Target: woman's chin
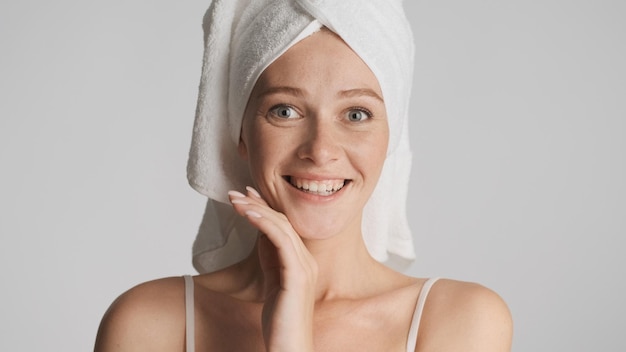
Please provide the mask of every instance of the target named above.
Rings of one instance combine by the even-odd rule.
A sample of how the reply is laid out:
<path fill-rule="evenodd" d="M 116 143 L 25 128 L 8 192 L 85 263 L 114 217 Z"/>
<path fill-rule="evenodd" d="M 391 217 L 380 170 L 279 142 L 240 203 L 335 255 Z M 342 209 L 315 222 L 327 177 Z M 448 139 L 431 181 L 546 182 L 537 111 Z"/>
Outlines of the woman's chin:
<path fill-rule="evenodd" d="M 304 240 L 325 240 L 334 237 L 340 233 L 344 233 L 348 231 L 350 227 L 345 218 L 327 217 L 307 217 L 303 219 L 289 217 L 290 222 L 300 237 Z"/>

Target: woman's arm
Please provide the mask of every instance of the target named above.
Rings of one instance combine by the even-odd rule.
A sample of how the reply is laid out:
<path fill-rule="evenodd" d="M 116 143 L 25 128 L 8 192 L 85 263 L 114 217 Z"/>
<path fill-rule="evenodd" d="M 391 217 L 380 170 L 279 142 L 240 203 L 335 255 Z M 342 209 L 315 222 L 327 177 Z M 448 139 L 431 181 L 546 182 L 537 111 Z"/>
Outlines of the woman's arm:
<path fill-rule="evenodd" d="M 149 282 L 136 286 L 123 294 L 114 301 L 103 317 L 95 343 L 95 352 L 135 352 L 184 351 L 184 331 L 185 327 L 184 294 L 184 288 L 182 278 L 168 278 Z"/>
<path fill-rule="evenodd" d="M 485 287 L 472 283 L 449 280 L 440 280 L 433 286 L 425 307 L 415 352 L 430 351 L 500 352 L 507 352 L 511 350 L 513 326 L 511 315 L 507 306 L 500 296 Z"/>

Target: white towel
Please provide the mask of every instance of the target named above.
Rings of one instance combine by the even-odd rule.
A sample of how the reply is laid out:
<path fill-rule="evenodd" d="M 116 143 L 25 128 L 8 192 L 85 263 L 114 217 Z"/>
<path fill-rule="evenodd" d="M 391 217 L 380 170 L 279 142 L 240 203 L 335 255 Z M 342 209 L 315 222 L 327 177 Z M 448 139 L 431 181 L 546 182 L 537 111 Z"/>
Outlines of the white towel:
<path fill-rule="evenodd" d="M 364 210 L 362 229 L 365 242 L 372 256 L 383 263 L 393 259 L 392 267 L 401 268 L 415 258 L 412 239 L 406 216 L 406 201 L 411 163 L 411 155 L 408 137 L 408 108 L 413 68 L 414 43 L 400 0 L 213 0 L 204 18 L 205 48 L 196 116 L 188 165 L 188 179 L 192 187 L 209 198 L 203 219 L 193 247 L 193 264 L 200 273 L 214 271 L 239 261 L 248 255 L 254 244 L 256 230 L 234 212 L 228 200 L 227 190 L 242 190 L 252 183 L 246 163 L 236 153 L 242 119 L 249 95 L 259 76 L 267 66 L 297 42 L 324 26 L 336 33 L 361 57 L 378 79 L 386 106 L 390 130 L 390 141 L 387 156 L 379 182 Z"/>

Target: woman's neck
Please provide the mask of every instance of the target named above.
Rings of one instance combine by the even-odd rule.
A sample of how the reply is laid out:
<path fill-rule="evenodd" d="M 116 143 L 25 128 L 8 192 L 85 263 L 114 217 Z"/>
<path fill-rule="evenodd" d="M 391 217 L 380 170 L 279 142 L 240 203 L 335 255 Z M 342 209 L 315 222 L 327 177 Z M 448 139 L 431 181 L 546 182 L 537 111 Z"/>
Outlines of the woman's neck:
<path fill-rule="evenodd" d="M 318 272 L 316 288 L 316 300 L 321 301 L 339 299 L 356 299 L 374 295 L 395 285 L 404 275 L 395 272 L 388 268 L 371 257 L 360 234 L 359 236 L 335 236 L 329 239 L 317 240 L 304 240 L 305 245 L 316 261 L 318 268 Z M 257 245 L 250 255 L 242 262 L 232 268 L 237 271 L 234 276 L 241 279 L 240 285 L 250 293 L 254 292 L 254 296 L 260 298 L 263 294 L 264 275 L 259 260 Z"/>
<path fill-rule="evenodd" d="M 380 287 L 380 281 L 385 277 L 382 273 L 384 266 L 371 257 L 360 234 L 356 236 L 337 236 L 329 239 L 319 240 L 304 240 L 305 245 L 316 261 L 318 266 L 318 276 L 316 288 L 316 300 L 330 300 L 340 298 L 355 298 L 359 296 L 368 295 L 376 287 Z"/>

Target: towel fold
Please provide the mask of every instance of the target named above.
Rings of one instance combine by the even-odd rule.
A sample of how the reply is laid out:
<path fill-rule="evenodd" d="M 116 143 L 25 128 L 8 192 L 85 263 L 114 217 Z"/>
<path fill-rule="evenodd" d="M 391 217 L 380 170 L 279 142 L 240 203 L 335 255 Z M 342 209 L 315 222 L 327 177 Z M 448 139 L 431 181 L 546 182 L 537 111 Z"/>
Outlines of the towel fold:
<path fill-rule="evenodd" d="M 197 108 L 187 171 L 190 185 L 199 192 L 209 197 L 202 222 L 193 247 L 193 265 L 201 273 L 214 271 L 242 260 L 254 246 L 256 230 L 234 212 L 228 200 L 227 190 L 241 190 L 252 184 L 247 165 L 238 155 L 237 148 L 242 119 L 249 95 L 261 73 L 277 58 L 298 42 L 325 26 L 341 37 L 370 68 L 379 81 L 387 111 L 390 134 L 387 156 L 379 182 L 364 210 L 362 229 L 365 242 L 372 256 L 383 263 L 389 260 L 389 254 L 395 256 L 396 269 L 410 262 L 415 256 L 405 209 L 411 163 L 411 154 L 408 136 L 408 107 L 412 80 L 414 48 L 412 34 L 399 0 L 214 0 L 206 13 L 203 24 L 205 48 Z"/>

